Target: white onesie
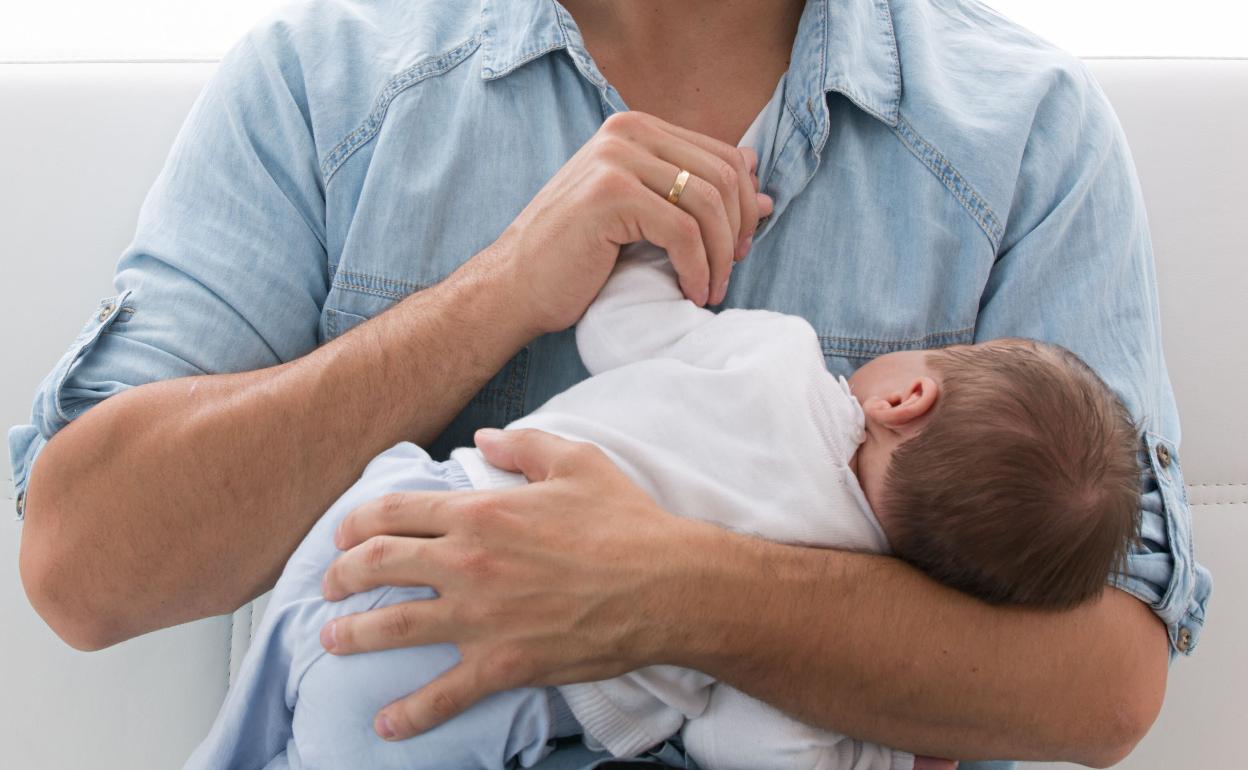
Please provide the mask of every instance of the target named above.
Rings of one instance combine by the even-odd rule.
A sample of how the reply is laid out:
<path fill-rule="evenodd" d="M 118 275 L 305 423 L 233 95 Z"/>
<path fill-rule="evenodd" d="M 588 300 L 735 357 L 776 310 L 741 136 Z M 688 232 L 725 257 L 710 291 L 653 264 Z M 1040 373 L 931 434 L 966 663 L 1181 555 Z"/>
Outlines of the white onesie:
<path fill-rule="evenodd" d="M 848 464 L 863 438 L 863 412 L 845 380 L 828 373 L 816 331 L 803 318 L 765 310 L 728 309 L 716 314 L 683 298 L 666 252 L 644 241 L 625 246 L 613 274 L 576 327 L 577 348 L 591 376 L 507 427 L 536 428 L 597 445 L 665 510 L 782 542 L 887 553 L 887 541 Z M 603 681 L 559 687 L 594 748 L 600 744 L 617 756 L 632 756 L 680 731 L 688 752 L 706 770 L 911 769 L 912 755 L 809 727 L 703 673 L 672 666 L 653 666 Z M 474 447 L 452 450 L 476 489 L 524 485 L 525 477 L 492 467 Z"/>

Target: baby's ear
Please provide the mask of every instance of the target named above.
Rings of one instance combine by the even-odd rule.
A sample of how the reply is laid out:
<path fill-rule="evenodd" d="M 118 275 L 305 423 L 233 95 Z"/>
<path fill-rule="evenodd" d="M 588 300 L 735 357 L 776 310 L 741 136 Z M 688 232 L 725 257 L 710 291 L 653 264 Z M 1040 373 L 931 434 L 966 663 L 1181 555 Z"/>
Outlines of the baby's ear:
<path fill-rule="evenodd" d="M 891 395 L 885 402 L 888 406 L 887 411 L 876 415 L 879 419 L 895 429 L 916 429 L 924 417 L 930 414 L 939 397 L 939 384 L 930 376 L 920 376 L 911 381 L 904 391 Z"/>

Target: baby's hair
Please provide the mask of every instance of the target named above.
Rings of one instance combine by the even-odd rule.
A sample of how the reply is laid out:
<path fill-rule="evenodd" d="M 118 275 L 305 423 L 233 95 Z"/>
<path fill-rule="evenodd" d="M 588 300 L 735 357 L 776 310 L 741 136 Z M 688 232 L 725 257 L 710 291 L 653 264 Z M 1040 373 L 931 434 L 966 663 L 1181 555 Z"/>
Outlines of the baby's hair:
<path fill-rule="evenodd" d="M 940 377 L 939 397 L 926 424 L 894 452 L 885 480 L 883 499 L 896 554 L 941 582 L 992 603 L 1009 603 L 1056 609 L 1074 606 L 1100 595 L 1111 572 L 1121 568 L 1138 527 L 1140 503 L 1139 433 L 1126 407 L 1086 363 L 1063 347 L 1026 339 L 1006 339 L 984 345 L 947 348 L 928 353 L 927 362 Z"/>

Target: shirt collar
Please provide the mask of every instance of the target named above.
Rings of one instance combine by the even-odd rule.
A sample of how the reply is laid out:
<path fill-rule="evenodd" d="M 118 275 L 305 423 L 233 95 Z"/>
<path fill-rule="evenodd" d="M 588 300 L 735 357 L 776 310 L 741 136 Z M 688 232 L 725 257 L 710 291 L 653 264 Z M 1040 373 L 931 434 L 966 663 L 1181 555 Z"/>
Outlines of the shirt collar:
<path fill-rule="evenodd" d="M 841 93 L 861 109 L 891 126 L 897 125 L 902 84 L 891 14 L 887 0 L 809 0 L 804 8 L 794 45 L 785 98 L 814 144 L 820 148 L 828 133 L 828 115 L 824 96 L 829 90 Z M 592 61 L 570 13 L 556 0 L 482 0 L 482 79 L 500 79 L 527 62 L 558 49 L 566 48 L 581 72 L 601 90 L 607 83 Z"/>

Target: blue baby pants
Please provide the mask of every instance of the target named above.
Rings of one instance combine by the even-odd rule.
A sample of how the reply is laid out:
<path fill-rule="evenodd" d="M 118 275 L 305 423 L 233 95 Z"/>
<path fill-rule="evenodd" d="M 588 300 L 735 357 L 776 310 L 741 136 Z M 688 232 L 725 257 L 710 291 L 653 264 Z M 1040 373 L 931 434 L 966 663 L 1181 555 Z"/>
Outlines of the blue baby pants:
<path fill-rule="evenodd" d="M 334 603 L 323 600 L 320 589 L 326 568 L 341 552 L 333 545 L 334 532 L 344 516 L 364 502 L 392 492 L 467 489 L 472 487 L 458 462 L 435 463 L 423 449 L 406 441 L 375 457 L 358 480 L 313 527 L 291 557 L 275 587 L 266 612 L 211 731 L 186 764 L 188 770 L 231 768 L 305 769 L 358 767 L 373 770 L 491 770 L 535 764 L 550 752 L 553 738 L 578 734 L 581 729 L 554 688 L 522 688 L 491 694 L 456 718 L 422 735 L 396 743 L 383 740 L 372 730 L 374 717 L 383 706 L 422 687 L 460 660 L 456 646 L 443 644 L 339 656 L 326 653 L 319 642 L 319 632 L 327 620 L 380 606 L 435 597 L 429 587 L 380 587 Z"/>

